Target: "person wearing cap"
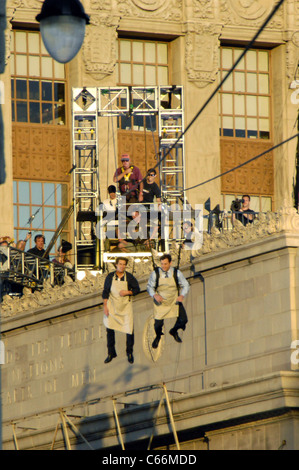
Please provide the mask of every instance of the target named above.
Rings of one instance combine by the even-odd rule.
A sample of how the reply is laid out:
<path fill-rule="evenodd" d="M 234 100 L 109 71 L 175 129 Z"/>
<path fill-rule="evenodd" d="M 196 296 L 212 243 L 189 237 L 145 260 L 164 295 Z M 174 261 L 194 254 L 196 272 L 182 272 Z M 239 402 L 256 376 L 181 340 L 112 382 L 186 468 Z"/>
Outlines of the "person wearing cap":
<path fill-rule="evenodd" d="M 121 157 L 122 166 L 117 169 L 114 175 L 113 181 L 119 184 L 119 188 L 121 195 L 126 196 L 126 203 L 143 202 L 143 188 L 142 175 L 140 169 L 131 163 L 130 156 L 127 154 L 123 154 Z"/>

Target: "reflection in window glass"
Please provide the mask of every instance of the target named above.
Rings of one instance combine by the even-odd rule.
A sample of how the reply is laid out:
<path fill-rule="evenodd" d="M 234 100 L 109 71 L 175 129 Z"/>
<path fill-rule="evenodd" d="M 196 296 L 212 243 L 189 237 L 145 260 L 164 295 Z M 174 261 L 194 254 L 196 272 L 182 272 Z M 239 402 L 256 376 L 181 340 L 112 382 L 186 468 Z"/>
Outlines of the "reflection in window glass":
<path fill-rule="evenodd" d="M 270 87 L 269 64 L 269 51 L 252 49 L 248 51 L 241 61 L 222 86 L 219 98 L 220 120 L 220 135 L 225 136 L 244 138 L 253 138 L 270 139 Z M 225 46 L 220 49 L 220 56 L 221 78 L 225 77 L 242 52 L 243 49 Z M 239 126 L 234 128 L 238 119 L 231 119 L 232 127 L 228 126 L 228 117 L 242 117 L 245 121 L 245 128 Z M 267 117 L 268 123 L 264 122 Z"/>
<path fill-rule="evenodd" d="M 30 247 L 34 246 L 34 236 L 37 232 L 44 234 L 48 243 L 50 242 L 68 207 L 68 185 L 64 184 L 35 182 L 14 181 L 14 217 L 15 235 L 16 239 L 24 239 L 28 230 L 32 229 L 35 233 L 30 241 Z M 64 229 L 64 239 L 69 239 L 69 230 L 67 226 Z M 57 246 L 53 248 L 53 253 L 57 248 Z M 34 216 L 31 221 L 29 219 Z M 25 249 L 29 249 L 28 245 Z"/>
<path fill-rule="evenodd" d="M 26 122 L 50 124 L 66 124 L 65 113 L 66 91 L 65 72 L 65 68 L 64 64 L 60 64 L 52 59 L 44 48 L 39 32 L 30 32 L 13 30 L 11 34 L 11 57 L 10 55 L 12 94 L 12 120 L 16 122 Z M 50 106 L 44 107 L 41 111 L 41 106 L 34 102 L 42 101 L 51 102 Z M 60 103 L 62 107 L 57 112 L 57 107 L 56 103 Z"/>

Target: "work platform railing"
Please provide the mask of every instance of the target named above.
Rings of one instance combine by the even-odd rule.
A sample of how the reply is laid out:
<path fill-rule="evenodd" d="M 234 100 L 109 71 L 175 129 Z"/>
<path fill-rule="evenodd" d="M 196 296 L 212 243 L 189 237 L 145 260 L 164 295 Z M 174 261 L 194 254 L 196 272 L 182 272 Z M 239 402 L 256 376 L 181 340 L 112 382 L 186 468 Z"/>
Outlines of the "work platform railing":
<path fill-rule="evenodd" d="M 56 263 L 47 259 L 20 250 L 9 246 L 0 246 L 0 279 L 3 283 L 10 284 L 12 283 L 38 290 L 42 289 L 45 281 L 49 280 L 52 285 L 63 285 L 66 276 L 74 278 L 74 270 L 61 264 Z"/>

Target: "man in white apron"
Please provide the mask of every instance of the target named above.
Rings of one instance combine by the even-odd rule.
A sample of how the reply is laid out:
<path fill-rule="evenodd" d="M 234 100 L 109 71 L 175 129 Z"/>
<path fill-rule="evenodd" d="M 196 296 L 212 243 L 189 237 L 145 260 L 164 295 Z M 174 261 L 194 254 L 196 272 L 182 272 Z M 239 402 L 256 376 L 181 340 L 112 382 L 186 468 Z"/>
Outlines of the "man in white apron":
<path fill-rule="evenodd" d="M 118 257 L 116 261 L 116 271 L 109 273 L 105 279 L 104 288 L 102 296 L 104 305 L 104 318 L 103 322 L 107 330 L 107 341 L 108 355 L 104 362 L 108 363 L 117 356 L 115 348 L 115 331 L 126 333 L 126 351 L 129 363 L 134 363 L 133 352 L 134 339 L 133 322 L 132 296 L 136 295 L 141 291 L 137 279 L 131 274 L 126 272 L 127 258 Z"/>
<path fill-rule="evenodd" d="M 188 282 L 183 275 L 181 271 L 171 266 L 172 260 L 170 254 L 164 254 L 161 258 L 161 268 L 158 268 L 151 273 L 147 287 L 147 291 L 154 301 L 154 313 L 155 323 L 154 325 L 156 336 L 152 344 L 152 348 L 157 348 L 161 337 L 163 334 L 162 330 L 165 318 L 177 318 L 175 325 L 169 332 L 177 342 L 181 343 L 182 341 L 178 334 L 178 328 L 184 330 L 188 321 L 187 315 L 184 307 L 182 303 L 189 290 L 190 286 Z"/>

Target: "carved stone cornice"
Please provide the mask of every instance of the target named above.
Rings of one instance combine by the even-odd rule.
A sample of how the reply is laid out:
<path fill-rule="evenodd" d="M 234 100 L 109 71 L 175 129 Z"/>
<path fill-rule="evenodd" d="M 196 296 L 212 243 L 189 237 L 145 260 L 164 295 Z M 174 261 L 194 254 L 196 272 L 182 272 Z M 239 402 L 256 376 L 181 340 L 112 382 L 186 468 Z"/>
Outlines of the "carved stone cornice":
<path fill-rule="evenodd" d="M 284 205 L 277 213 L 269 212 L 259 214 L 259 218 L 245 228 L 241 222 L 235 221 L 234 229 L 221 232 L 213 227 L 210 234 L 203 233 L 203 244 L 201 249 L 192 251 L 193 262 L 195 263 L 206 254 L 220 252 L 227 252 L 233 248 L 242 246 L 271 236 L 278 233 L 299 234 L 299 215 L 295 209 Z M 24 288 L 23 296 L 19 298 L 13 298 L 9 296 L 5 296 L 1 305 L 2 313 L 2 318 L 7 318 L 21 313 L 28 310 L 34 310 L 49 305 L 93 293 L 102 292 L 106 275 L 100 273 L 95 276 L 86 270 L 84 279 L 74 281 L 70 278 L 66 278 L 65 285 L 52 287 L 49 281 L 45 282 L 43 290 L 32 293 L 30 289 Z M 153 268 L 152 262 L 144 263 L 133 263 L 131 259 L 128 264 L 128 271 L 133 273 L 140 282 L 146 282 Z M 169 250 L 175 267 L 178 263 L 179 258 L 181 270 L 190 266 L 190 250 L 180 250 L 177 244 L 173 242 Z M 159 347 L 154 358 L 150 346 L 153 337 L 144 336 L 144 341 L 146 345 L 145 349 L 154 361 L 159 357 L 161 352 Z M 154 251 L 154 263 L 159 266 L 159 258 L 158 253 Z M 149 320 L 147 331 L 152 331 L 152 320 Z M 108 263 L 108 271 L 115 270 L 114 265 Z M 163 341 L 160 346 L 163 350 Z"/>
<path fill-rule="evenodd" d="M 218 61 L 219 39 L 221 30 L 221 26 L 211 23 L 198 22 L 188 22 L 186 25 L 185 52 L 185 61 L 188 78 L 191 81 L 197 86 L 201 88 L 215 81 L 218 71 Z"/>

